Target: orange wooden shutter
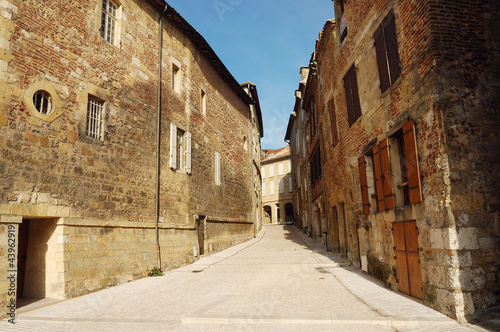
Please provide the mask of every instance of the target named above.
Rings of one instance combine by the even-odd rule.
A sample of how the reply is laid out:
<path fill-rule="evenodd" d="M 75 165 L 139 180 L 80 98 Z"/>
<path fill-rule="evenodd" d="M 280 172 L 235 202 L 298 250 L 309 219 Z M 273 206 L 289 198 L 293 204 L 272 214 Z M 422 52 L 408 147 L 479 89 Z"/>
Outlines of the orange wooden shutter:
<path fill-rule="evenodd" d="M 385 200 L 383 186 L 380 157 L 379 149 L 379 145 L 373 146 L 373 159 L 376 191 L 378 211 L 385 211 Z"/>
<path fill-rule="evenodd" d="M 414 122 L 411 120 L 403 125 L 403 134 L 408 180 L 409 195 L 411 204 L 422 202 L 421 183 L 419 170 L 417 148 Z"/>
<path fill-rule="evenodd" d="M 370 207 L 368 195 L 367 177 L 366 174 L 365 159 L 366 158 L 362 157 L 360 158 L 359 159 L 359 166 L 361 185 L 362 202 L 363 208 L 363 214 L 368 215 L 370 212 Z"/>
<path fill-rule="evenodd" d="M 387 138 L 380 142 L 380 154 L 382 174 L 384 192 L 385 196 L 385 206 L 386 210 L 394 209 L 395 205 L 395 200 L 394 193 L 392 185 L 392 181 L 390 159 L 390 154 L 388 140 Z"/>

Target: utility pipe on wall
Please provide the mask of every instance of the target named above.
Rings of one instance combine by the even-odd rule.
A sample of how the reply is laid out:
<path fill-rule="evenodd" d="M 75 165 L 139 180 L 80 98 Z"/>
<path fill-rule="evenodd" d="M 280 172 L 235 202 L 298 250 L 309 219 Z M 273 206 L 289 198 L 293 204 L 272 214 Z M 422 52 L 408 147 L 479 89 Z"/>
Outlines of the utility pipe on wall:
<path fill-rule="evenodd" d="M 168 4 L 165 4 L 164 10 L 159 17 L 159 44 L 158 67 L 158 72 L 157 103 L 158 101 L 157 110 L 157 127 L 156 158 L 156 186 L 155 219 L 155 234 L 156 240 L 157 262 L 158 267 L 161 271 L 161 259 L 159 239 L 159 211 L 160 205 L 159 201 L 160 189 L 160 169 L 161 165 L 160 154 L 161 131 L 162 89 L 162 52 L 163 32 L 162 19 L 164 15 L 168 8 Z"/>

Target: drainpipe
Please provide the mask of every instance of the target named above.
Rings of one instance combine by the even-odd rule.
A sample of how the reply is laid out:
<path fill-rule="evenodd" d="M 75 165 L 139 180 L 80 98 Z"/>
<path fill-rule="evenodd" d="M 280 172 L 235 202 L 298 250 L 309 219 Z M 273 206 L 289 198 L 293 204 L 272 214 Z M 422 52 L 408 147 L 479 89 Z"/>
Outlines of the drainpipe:
<path fill-rule="evenodd" d="M 327 243 L 328 237 L 329 226 L 328 219 L 327 200 L 327 198 L 325 188 L 325 183 L 323 170 L 323 166 L 322 164 L 321 169 L 322 184 L 323 190 L 324 207 L 325 211 L 326 226 L 325 235 L 325 240 L 326 250 L 329 251 L 330 251 L 328 247 L 328 241 Z"/>
<path fill-rule="evenodd" d="M 157 262 L 157 266 L 161 271 L 161 260 L 159 238 L 159 209 L 160 205 L 159 201 L 160 189 L 160 156 L 161 126 L 161 122 L 162 88 L 162 40 L 163 35 L 162 18 L 168 8 L 168 4 L 165 4 L 165 7 L 159 18 L 159 38 L 158 81 L 157 94 L 158 92 L 157 101 L 158 99 L 157 112 L 157 127 L 156 158 L 156 186 L 155 219 L 155 234 L 156 242 Z"/>
<path fill-rule="evenodd" d="M 253 116 L 252 109 L 252 105 L 249 105 L 249 109 L 250 131 L 250 137 L 249 135 L 251 154 L 251 167 L 252 189 L 252 208 L 253 222 L 254 234 L 254 238 L 256 238 L 257 228 L 256 216 L 255 199 L 255 178 L 253 169 L 254 165 L 254 157 L 253 148 L 254 146 L 252 124 L 254 123 L 252 122 Z M 251 94 L 251 86 L 249 81 L 247 85 L 248 93 Z"/>

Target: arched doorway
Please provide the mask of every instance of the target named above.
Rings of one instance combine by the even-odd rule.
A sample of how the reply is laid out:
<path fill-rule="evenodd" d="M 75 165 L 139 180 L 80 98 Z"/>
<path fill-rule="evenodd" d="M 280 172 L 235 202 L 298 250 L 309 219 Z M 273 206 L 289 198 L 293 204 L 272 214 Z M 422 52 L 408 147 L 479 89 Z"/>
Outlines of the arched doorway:
<path fill-rule="evenodd" d="M 267 224 L 272 223 L 272 210 L 271 206 L 267 205 L 263 207 L 264 212 L 263 219 L 264 224 Z"/>
<path fill-rule="evenodd" d="M 286 204 L 285 205 L 285 220 L 287 224 L 292 224 L 295 222 L 295 218 L 294 209 L 293 203 L 288 203 Z"/>

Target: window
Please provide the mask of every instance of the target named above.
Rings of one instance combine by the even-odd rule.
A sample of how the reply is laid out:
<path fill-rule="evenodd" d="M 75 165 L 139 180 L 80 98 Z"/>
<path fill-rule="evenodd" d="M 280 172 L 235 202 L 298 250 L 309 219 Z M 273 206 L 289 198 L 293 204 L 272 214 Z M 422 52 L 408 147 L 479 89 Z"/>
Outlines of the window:
<path fill-rule="evenodd" d="M 337 127 L 337 121 L 336 116 L 334 99 L 331 99 L 328 103 L 329 112 L 330 116 L 331 127 L 332 139 L 332 146 L 336 146 L 337 145 L 339 141 Z"/>
<path fill-rule="evenodd" d="M 221 186 L 221 156 L 219 152 L 215 151 L 214 165 L 215 183 L 216 186 Z"/>
<path fill-rule="evenodd" d="M 391 10 L 377 30 L 374 35 L 378 69 L 380 80 L 380 87 L 383 94 L 397 79 L 401 72 L 400 59 L 398 51 L 398 47 L 396 29 L 394 12 Z"/>
<path fill-rule="evenodd" d="M 265 178 L 266 174 L 265 176 L 265 166 L 262 166 L 261 169 L 262 178 Z"/>
<path fill-rule="evenodd" d="M 102 10 L 101 25 L 101 29 L 100 33 L 102 38 L 109 42 L 113 44 L 115 43 L 116 34 L 117 16 L 117 7 L 114 3 L 109 0 L 102 0 Z"/>
<path fill-rule="evenodd" d="M 180 171 L 184 169 L 187 174 L 191 174 L 192 170 L 191 163 L 191 146 L 192 142 L 191 134 L 182 130 L 175 125 L 171 123 L 170 132 L 170 166 L 173 170 Z"/>
<path fill-rule="evenodd" d="M 297 168 L 297 184 L 300 189 L 301 186 L 301 171 L 300 164 Z"/>
<path fill-rule="evenodd" d="M 372 148 L 371 153 L 371 157 L 373 162 L 374 194 L 378 211 L 386 211 L 392 209 L 397 205 L 415 204 L 422 202 L 421 185 L 416 141 L 415 128 L 412 120 L 406 123 L 390 137 L 383 140 Z M 370 178 L 369 174 L 372 170 L 371 166 L 368 162 L 369 155 L 359 158 L 360 181 L 364 215 L 370 213 L 370 190 Z M 395 192 L 393 182 L 397 184 Z"/>
<path fill-rule="evenodd" d="M 206 115 L 207 110 L 206 107 L 207 107 L 206 102 L 206 94 L 202 89 L 201 94 L 201 100 L 200 102 L 201 106 L 201 110 L 202 114 Z"/>
<path fill-rule="evenodd" d="M 94 97 L 89 96 L 87 110 L 87 116 L 86 135 L 89 137 L 100 140 L 103 136 L 103 123 L 104 117 L 103 115 L 104 101 L 99 100 Z"/>
<path fill-rule="evenodd" d="M 414 204 L 422 202 L 421 182 L 418 161 L 415 128 L 413 120 L 404 123 L 401 129 L 396 132 L 393 136 L 396 140 L 398 146 L 397 155 L 399 159 L 400 176 L 394 181 L 398 183 L 397 187 L 400 191 L 396 193 L 401 193 L 403 197 L 402 201 L 405 204 Z"/>
<path fill-rule="evenodd" d="M 283 175 L 284 173 L 284 165 L 282 161 L 281 163 L 279 163 L 278 171 L 278 175 Z"/>
<path fill-rule="evenodd" d="M 51 113 L 53 109 L 52 102 L 52 98 L 50 94 L 46 91 L 42 90 L 38 90 L 33 96 L 33 103 L 36 109 L 40 114 L 45 114 L 43 115 L 49 114 Z"/>
<path fill-rule="evenodd" d="M 342 43 L 345 39 L 347 36 L 347 25 L 346 16 L 345 12 L 344 1 L 338 1 L 337 4 L 337 11 L 338 15 L 335 15 L 341 19 L 338 20 L 338 24 L 340 33 L 340 42 Z"/>
<path fill-rule="evenodd" d="M 297 129 L 296 132 L 296 154 L 299 154 L 300 150 L 300 140 L 299 129 Z"/>
<path fill-rule="evenodd" d="M 183 145 L 184 131 L 180 130 L 182 129 L 177 129 L 176 147 L 176 160 L 177 170 L 180 170 L 182 167 L 182 158 L 181 158 L 183 154 Z"/>
<path fill-rule="evenodd" d="M 274 176 L 274 165 L 272 164 L 270 165 L 269 166 L 269 175 L 270 177 Z"/>
<path fill-rule="evenodd" d="M 284 193 L 285 191 L 285 186 L 284 179 L 280 179 L 279 184 L 279 190 L 280 194 Z"/>
<path fill-rule="evenodd" d="M 180 69 L 177 65 L 173 64 L 172 65 L 172 90 L 178 93 L 180 93 Z"/>
<path fill-rule="evenodd" d="M 290 193 L 293 192 L 293 184 L 292 177 L 289 177 L 289 191 Z"/>
<path fill-rule="evenodd" d="M 274 185 L 274 181 L 270 181 L 270 187 L 269 189 L 270 195 L 274 195 L 275 192 L 274 188 L 275 190 Z"/>
<path fill-rule="evenodd" d="M 311 139 L 315 136 L 317 127 L 317 117 L 315 104 L 313 99 L 310 103 L 309 111 L 310 113 L 310 123 Z"/>
<path fill-rule="evenodd" d="M 321 180 L 321 171 L 322 173 L 321 164 L 321 156 L 320 151 L 318 148 L 313 155 L 310 161 L 311 182 L 313 186 L 320 178 Z"/>
<path fill-rule="evenodd" d="M 354 64 L 349 70 L 344 78 L 344 84 L 346 103 L 347 108 L 349 125 L 352 126 L 361 115 L 361 111 L 359 95 L 357 81 L 356 69 Z"/>
<path fill-rule="evenodd" d="M 265 196 L 266 194 L 266 183 L 262 183 L 262 196 Z"/>

